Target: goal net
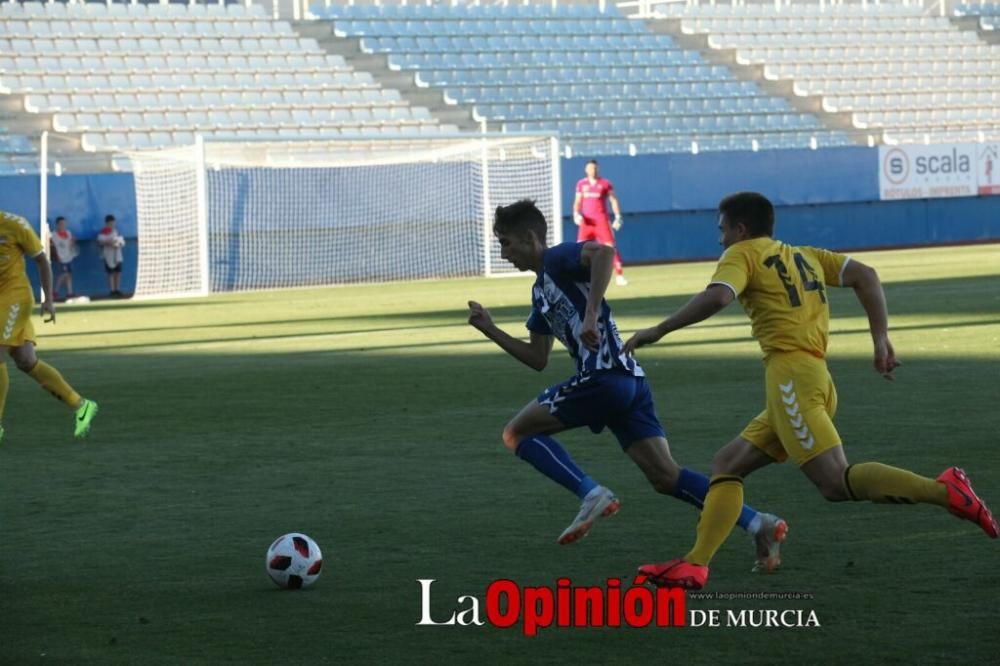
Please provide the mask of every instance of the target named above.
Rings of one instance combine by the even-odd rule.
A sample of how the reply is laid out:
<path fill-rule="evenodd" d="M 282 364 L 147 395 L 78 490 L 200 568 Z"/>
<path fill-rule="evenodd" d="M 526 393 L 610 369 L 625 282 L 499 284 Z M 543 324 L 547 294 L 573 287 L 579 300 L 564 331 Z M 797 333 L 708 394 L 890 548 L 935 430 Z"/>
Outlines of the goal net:
<path fill-rule="evenodd" d="M 131 153 L 137 202 L 139 252 L 136 296 L 163 297 L 246 290 L 464 276 L 516 274 L 516 270 L 500 258 L 499 247 L 491 232 L 494 207 L 525 198 L 534 199 L 549 221 L 549 243 L 561 242 L 559 148 L 555 138 L 544 136 L 486 135 L 456 138 L 372 139 L 271 142 L 199 142 L 193 146 Z"/>

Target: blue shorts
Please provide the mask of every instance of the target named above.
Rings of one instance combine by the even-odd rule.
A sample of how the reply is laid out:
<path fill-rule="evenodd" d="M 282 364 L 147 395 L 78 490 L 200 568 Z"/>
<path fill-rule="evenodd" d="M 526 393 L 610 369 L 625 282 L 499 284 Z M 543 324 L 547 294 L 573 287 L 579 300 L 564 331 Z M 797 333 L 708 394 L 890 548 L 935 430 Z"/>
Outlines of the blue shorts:
<path fill-rule="evenodd" d="M 627 449 L 633 442 L 650 437 L 665 437 L 665 433 L 656 416 L 652 394 L 645 377 L 636 377 L 621 370 L 607 370 L 580 375 L 546 389 L 538 398 L 539 404 L 546 406 L 553 415 L 568 428 L 587 426 L 595 433 L 600 433 L 606 426 L 615 435 L 623 449 Z"/>
<path fill-rule="evenodd" d="M 57 274 L 72 274 L 72 267 L 71 263 L 56 262 Z"/>

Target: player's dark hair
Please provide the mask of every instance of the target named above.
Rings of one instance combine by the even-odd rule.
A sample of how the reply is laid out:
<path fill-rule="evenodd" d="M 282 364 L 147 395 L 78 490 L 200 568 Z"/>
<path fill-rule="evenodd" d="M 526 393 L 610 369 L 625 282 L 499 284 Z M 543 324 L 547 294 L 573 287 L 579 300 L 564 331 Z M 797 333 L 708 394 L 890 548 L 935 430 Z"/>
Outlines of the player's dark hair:
<path fill-rule="evenodd" d="M 116 221 L 114 215 L 108 213 L 105 217 L 105 223 L 113 221 Z"/>
<path fill-rule="evenodd" d="M 512 234 L 520 236 L 532 232 L 540 242 L 545 243 L 547 232 L 547 224 L 543 213 L 538 209 L 533 200 L 523 199 L 507 206 L 498 206 L 495 211 L 493 230 L 495 234 Z"/>
<path fill-rule="evenodd" d="M 57 224 L 62 221 L 66 221 L 65 217 L 61 216 L 58 216 L 55 221 L 56 225 Z"/>
<path fill-rule="evenodd" d="M 595 166 L 598 165 L 598 161 L 596 159 L 592 159 L 588 161 L 587 164 L 594 164 Z"/>
<path fill-rule="evenodd" d="M 744 224 L 752 237 L 772 236 L 774 227 L 774 209 L 772 204 L 764 195 L 754 192 L 739 192 L 727 196 L 720 201 L 718 209 L 720 214 L 725 216 L 729 225 L 734 226 L 738 223 Z"/>

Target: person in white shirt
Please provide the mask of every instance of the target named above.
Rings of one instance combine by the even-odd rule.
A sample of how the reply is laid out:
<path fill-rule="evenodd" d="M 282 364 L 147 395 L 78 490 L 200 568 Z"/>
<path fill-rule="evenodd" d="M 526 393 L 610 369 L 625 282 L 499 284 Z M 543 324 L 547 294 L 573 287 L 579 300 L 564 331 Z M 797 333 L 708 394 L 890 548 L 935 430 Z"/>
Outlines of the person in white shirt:
<path fill-rule="evenodd" d="M 105 225 L 101 230 L 97 237 L 109 282 L 110 294 L 112 298 L 124 296 L 120 290 L 121 273 L 123 258 L 122 249 L 125 245 L 125 239 L 115 228 L 116 220 L 114 216 L 109 214 L 105 218 Z"/>
<path fill-rule="evenodd" d="M 66 286 L 66 299 L 75 297 L 72 278 L 72 262 L 79 254 L 76 242 L 72 232 L 67 229 L 67 223 L 65 218 L 61 216 L 56 219 L 56 230 L 51 237 L 52 251 L 55 271 L 57 275 L 54 286 L 54 297 L 58 298 L 62 284 Z"/>

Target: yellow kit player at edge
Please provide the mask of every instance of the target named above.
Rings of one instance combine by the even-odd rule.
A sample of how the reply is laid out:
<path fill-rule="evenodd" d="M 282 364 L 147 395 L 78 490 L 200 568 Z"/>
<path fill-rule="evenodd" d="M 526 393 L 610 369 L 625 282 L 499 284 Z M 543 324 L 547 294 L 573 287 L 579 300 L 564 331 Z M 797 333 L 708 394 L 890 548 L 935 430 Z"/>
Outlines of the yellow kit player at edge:
<path fill-rule="evenodd" d="M 764 352 L 766 407 L 747 427 L 714 456 L 710 485 L 698 526 L 695 545 L 683 558 L 641 566 L 638 571 L 656 585 L 701 589 L 707 581 L 710 561 L 731 531 L 743 501 L 743 478 L 759 468 L 791 457 L 827 500 L 906 504 L 926 503 L 941 506 L 957 516 L 977 524 L 990 538 L 997 538 L 1000 529 L 986 505 L 976 495 L 964 471 L 952 466 L 933 479 L 874 461 L 849 465 L 833 420 L 837 404 L 836 391 L 825 361 L 829 323 L 826 286 L 853 288 L 868 317 L 874 348 L 874 369 L 887 380 L 899 365 L 888 336 L 888 314 L 881 282 L 873 269 L 842 254 L 816 248 L 794 247 L 773 239 L 774 210 L 770 201 L 758 193 L 742 192 L 725 197 L 719 204 L 720 243 L 726 248 L 710 284 L 677 312 L 654 327 L 637 332 L 625 345 L 626 353 L 655 342 L 667 334 L 714 316 L 737 297 L 752 321 L 752 332 Z"/>
<path fill-rule="evenodd" d="M 43 292 L 42 313 L 49 316 L 46 322 L 55 322 L 51 265 L 38 237 L 24 218 L 0 210 L 0 326 L 0 432 L 0 442 L 4 435 L 2 420 L 10 383 L 6 360 L 8 353 L 17 367 L 57 398 L 75 411 L 75 437 L 84 437 L 89 432 L 92 421 L 98 410 L 98 403 L 81 397 L 66 381 L 56 369 L 37 358 L 34 347 L 35 332 L 31 321 L 34 299 L 27 276 L 24 257 L 31 257 L 37 265 Z"/>

